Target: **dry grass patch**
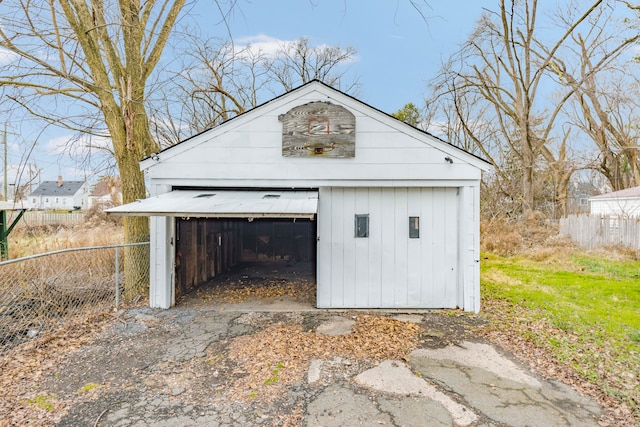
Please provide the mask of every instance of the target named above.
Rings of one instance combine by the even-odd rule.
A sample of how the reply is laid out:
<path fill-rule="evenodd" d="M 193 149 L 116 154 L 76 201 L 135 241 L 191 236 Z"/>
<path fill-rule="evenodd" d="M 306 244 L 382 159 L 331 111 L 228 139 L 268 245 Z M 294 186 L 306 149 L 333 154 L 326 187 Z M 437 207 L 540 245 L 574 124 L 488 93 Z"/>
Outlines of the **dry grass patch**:
<path fill-rule="evenodd" d="M 9 236 L 10 255 L 12 259 L 59 250 L 64 249 L 118 244 L 123 242 L 123 227 L 113 224 L 105 223 L 103 224 L 90 226 L 83 224 L 70 227 L 55 227 L 49 226 L 16 228 Z"/>
<path fill-rule="evenodd" d="M 486 252 L 490 252 L 502 256 L 524 255 L 538 261 L 554 258 L 564 253 L 576 246 L 568 238 L 560 236 L 557 225 L 551 222 L 541 212 L 530 212 L 521 220 L 509 218 L 495 218 L 481 221 L 481 249 Z"/>

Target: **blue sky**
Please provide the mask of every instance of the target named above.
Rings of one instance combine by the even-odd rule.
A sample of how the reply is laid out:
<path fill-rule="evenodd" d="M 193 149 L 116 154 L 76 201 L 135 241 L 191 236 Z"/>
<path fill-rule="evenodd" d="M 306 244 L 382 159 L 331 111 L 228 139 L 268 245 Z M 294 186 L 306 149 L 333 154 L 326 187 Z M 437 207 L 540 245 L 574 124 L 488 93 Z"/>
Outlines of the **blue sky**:
<path fill-rule="evenodd" d="M 427 82 L 435 76 L 441 64 L 468 36 L 482 12 L 483 7 L 495 9 L 498 0 L 429 0 L 421 5 L 422 16 L 407 0 L 241 0 L 227 22 L 230 33 L 236 42 L 241 44 L 262 42 L 263 46 L 292 41 L 304 36 L 309 38 L 311 45 L 323 45 L 354 46 L 357 50 L 356 60 L 349 64 L 347 74 L 358 78 L 361 88 L 357 95 L 359 99 L 388 113 L 396 111 L 409 102 L 421 105 L 427 91 Z M 26 145 L 37 139 L 37 145 L 31 157 L 42 170 L 40 180 L 54 180 L 60 173 L 66 180 L 85 179 L 92 181 L 102 172 L 74 163 L 61 149 L 73 136 L 68 131 L 50 128 L 41 133 L 41 129 L 30 125 L 31 121 L 26 117 L 19 121 L 14 114 L 9 125 L 9 163 L 14 166 L 9 168 L 9 183 L 14 183 L 15 167 L 21 161 Z M 228 33 L 220 19 L 213 0 L 196 0 L 188 9 L 189 15 L 183 18 L 184 23 L 196 22 L 202 32 L 214 36 L 227 37 Z M 97 162 L 96 167 L 104 164 Z"/>
<path fill-rule="evenodd" d="M 237 40 L 251 40 L 262 35 L 280 41 L 291 41 L 303 36 L 308 37 L 312 45 L 354 46 L 358 51 L 357 60 L 349 66 L 349 74 L 359 77 L 362 88 L 358 96 L 363 101 L 388 113 L 396 111 L 408 102 L 421 103 L 424 97 L 427 81 L 435 76 L 441 64 L 468 36 L 482 12 L 482 8 L 497 5 L 497 0 L 428 0 L 428 5 L 419 0 L 422 15 L 406 0 L 254 0 L 249 3 L 240 3 L 240 7 L 228 21 L 232 36 Z"/>

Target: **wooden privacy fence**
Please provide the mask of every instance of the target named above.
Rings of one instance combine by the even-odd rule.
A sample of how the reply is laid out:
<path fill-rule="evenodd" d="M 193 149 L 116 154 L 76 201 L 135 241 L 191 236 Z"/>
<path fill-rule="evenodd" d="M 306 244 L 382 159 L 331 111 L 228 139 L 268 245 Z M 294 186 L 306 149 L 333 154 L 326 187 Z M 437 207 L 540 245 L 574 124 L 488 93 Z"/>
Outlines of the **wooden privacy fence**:
<path fill-rule="evenodd" d="M 27 211 L 16 225 L 16 227 L 52 225 L 72 225 L 84 222 L 84 212 L 57 213 L 53 213 L 42 211 Z M 17 215 L 17 212 L 10 212 L 9 215 L 10 216 L 9 223 L 11 223 L 13 217 Z"/>
<path fill-rule="evenodd" d="M 581 246 L 588 248 L 593 248 L 603 246 L 619 246 L 629 248 L 636 250 L 640 250 L 640 218 L 630 218 L 602 217 L 595 215 L 570 215 L 566 218 L 560 219 L 559 228 L 561 234 L 569 237 Z"/>

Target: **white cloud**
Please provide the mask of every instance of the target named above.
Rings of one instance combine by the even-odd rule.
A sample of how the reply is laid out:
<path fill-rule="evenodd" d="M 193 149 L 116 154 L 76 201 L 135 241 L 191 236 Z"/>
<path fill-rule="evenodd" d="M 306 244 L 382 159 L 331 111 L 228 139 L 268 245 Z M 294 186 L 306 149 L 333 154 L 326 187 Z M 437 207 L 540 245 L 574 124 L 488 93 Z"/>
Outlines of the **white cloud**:
<path fill-rule="evenodd" d="M 13 52 L 3 48 L 0 48 L 0 65 L 5 65 L 10 63 L 18 59 L 18 55 Z"/>
<path fill-rule="evenodd" d="M 14 184 L 20 171 L 20 165 L 16 164 L 8 164 L 7 167 L 7 181 L 8 185 Z M 0 192 L 3 192 L 2 188 L 4 185 L 3 178 L 4 180 L 3 174 L 0 174 Z"/>
<path fill-rule="evenodd" d="M 271 58 L 275 57 L 280 52 L 296 42 L 298 40 L 285 40 L 276 38 L 262 34 L 252 36 L 248 36 L 240 38 L 235 41 L 235 52 L 241 52 L 246 49 L 250 49 L 251 53 L 255 55 L 259 54 Z M 309 48 L 321 50 L 332 46 L 325 44 L 314 45 L 309 40 Z M 347 62 L 354 62 L 358 60 L 357 56 L 353 55 Z"/>
<path fill-rule="evenodd" d="M 292 41 L 283 40 L 262 34 L 253 36 L 249 36 L 238 39 L 235 44 L 237 50 L 240 51 L 249 47 L 254 54 L 261 54 L 270 57 L 274 57 L 285 46 L 294 42 Z"/>

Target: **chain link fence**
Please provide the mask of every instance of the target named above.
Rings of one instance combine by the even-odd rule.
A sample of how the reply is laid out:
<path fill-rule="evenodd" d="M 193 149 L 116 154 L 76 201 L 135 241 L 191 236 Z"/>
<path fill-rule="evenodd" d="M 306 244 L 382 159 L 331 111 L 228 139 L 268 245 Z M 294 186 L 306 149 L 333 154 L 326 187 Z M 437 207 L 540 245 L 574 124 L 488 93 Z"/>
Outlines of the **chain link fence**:
<path fill-rule="evenodd" d="M 22 343 L 38 338 L 46 332 L 51 332 L 63 326 L 85 319 L 88 315 L 107 312 L 117 308 L 125 288 L 130 282 L 126 276 L 136 272 L 135 282 L 139 282 L 141 276 L 147 278 L 149 265 L 149 241 L 135 244 L 66 249 L 7 261 L 0 263 L 0 355 L 4 355 Z"/>

